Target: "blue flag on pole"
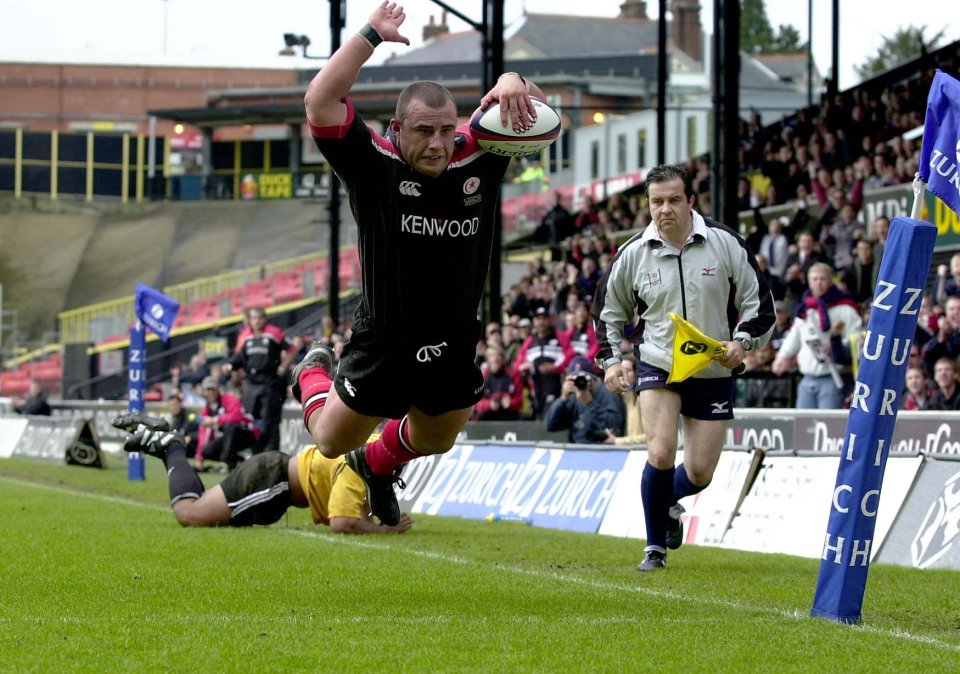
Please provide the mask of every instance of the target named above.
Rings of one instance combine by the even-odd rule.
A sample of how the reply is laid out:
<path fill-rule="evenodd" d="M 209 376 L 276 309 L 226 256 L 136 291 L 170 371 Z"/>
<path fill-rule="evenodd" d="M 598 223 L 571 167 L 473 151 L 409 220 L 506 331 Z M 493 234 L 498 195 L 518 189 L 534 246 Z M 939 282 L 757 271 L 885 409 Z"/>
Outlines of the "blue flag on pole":
<path fill-rule="evenodd" d="M 937 69 L 928 97 L 919 169 L 920 177 L 926 184 L 928 190 L 939 198 L 956 213 L 960 213 L 960 82 Z"/>
<path fill-rule="evenodd" d="M 138 319 L 155 333 L 162 341 L 167 341 L 179 309 L 179 303 L 156 290 L 142 284 L 137 284 L 135 296 L 135 313 Z"/>

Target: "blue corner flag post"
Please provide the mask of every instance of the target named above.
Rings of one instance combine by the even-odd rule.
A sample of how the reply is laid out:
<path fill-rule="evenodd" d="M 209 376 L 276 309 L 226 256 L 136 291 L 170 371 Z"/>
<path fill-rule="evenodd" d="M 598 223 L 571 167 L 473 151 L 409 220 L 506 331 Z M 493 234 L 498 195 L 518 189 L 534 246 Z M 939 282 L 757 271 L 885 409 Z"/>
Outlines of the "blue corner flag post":
<path fill-rule="evenodd" d="M 134 310 L 137 318 L 130 330 L 130 340 L 128 364 L 128 410 L 133 411 L 143 411 L 146 374 L 146 327 L 148 327 L 166 343 L 179 309 L 179 303 L 156 290 L 138 283 L 136 289 Z M 145 480 L 145 469 L 143 455 L 138 452 L 130 452 L 128 456 L 128 480 Z"/>
<path fill-rule="evenodd" d="M 882 479 L 892 437 L 909 355 L 937 234 L 937 228 L 926 222 L 897 216 L 892 222 L 879 274 L 852 399 L 822 555 L 819 576 L 811 615 L 853 624 L 859 622 L 872 548 Z"/>
<path fill-rule="evenodd" d="M 146 373 L 145 364 L 145 333 L 142 323 L 138 320 L 130 327 L 130 340 L 128 364 L 128 410 L 133 411 L 144 411 L 143 397 L 145 388 L 144 381 Z M 128 457 L 128 480 L 145 480 L 145 468 L 143 455 L 139 452 L 129 452 Z"/>
<path fill-rule="evenodd" d="M 911 342 L 915 335 L 917 318 L 937 236 L 937 227 L 918 219 L 924 186 L 955 211 L 960 212 L 960 82 L 937 70 L 928 97 L 924 134 L 911 218 L 899 217 L 893 219 L 881 264 L 870 317 L 862 349 L 861 364 L 851 403 L 811 615 L 854 624 L 860 619 L 874 537 L 881 485 L 900 401 Z"/>

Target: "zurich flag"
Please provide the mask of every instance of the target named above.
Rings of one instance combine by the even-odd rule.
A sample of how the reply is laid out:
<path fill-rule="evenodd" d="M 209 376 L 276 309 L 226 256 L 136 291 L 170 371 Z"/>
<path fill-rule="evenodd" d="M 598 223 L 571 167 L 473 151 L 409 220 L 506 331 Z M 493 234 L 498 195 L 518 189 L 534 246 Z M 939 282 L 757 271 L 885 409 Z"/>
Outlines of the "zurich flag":
<path fill-rule="evenodd" d="M 156 290 L 142 284 L 137 284 L 135 296 L 135 313 L 141 323 L 152 330 L 162 341 L 167 341 L 180 307 L 179 303 Z"/>
<path fill-rule="evenodd" d="M 928 97 L 919 169 L 920 177 L 926 184 L 928 190 L 939 198 L 956 213 L 960 213 L 960 82 L 937 69 Z"/>

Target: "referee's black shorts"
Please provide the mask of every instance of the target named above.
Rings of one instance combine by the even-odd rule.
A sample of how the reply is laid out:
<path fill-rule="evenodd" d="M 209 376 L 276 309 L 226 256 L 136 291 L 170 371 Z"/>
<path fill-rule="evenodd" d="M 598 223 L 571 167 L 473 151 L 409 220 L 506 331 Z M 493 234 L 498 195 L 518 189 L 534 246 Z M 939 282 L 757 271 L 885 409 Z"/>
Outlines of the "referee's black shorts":
<path fill-rule="evenodd" d="M 333 382 L 341 400 L 353 410 L 363 415 L 396 419 L 402 418 L 412 406 L 431 416 L 472 406 L 482 398 L 483 377 L 475 362 L 477 344 L 481 334 L 481 323 L 475 320 L 471 325 L 436 330 L 429 335 L 416 338 L 401 338 L 390 334 L 364 317 L 357 317 L 351 338 L 344 346 Z"/>

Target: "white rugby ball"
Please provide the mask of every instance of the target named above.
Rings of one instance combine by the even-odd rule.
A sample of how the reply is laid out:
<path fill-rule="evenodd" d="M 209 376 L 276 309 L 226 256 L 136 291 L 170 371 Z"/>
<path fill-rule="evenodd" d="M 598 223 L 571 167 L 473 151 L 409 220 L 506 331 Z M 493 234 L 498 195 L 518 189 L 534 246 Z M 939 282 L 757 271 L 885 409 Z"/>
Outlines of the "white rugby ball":
<path fill-rule="evenodd" d="M 537 112 L 537 118 L 528 129 L 522 132 L 515 131 L 509 120 L 506 126 L 501 123 L 499 102 L 484 109 L 477 110 L 470 119 L 471 133 L 481 147 L 491 153 L 506 156 L 523 156 L 532 154 L 540 151 L 554 142 L 561 132 L 561 119 L 557 111 L 539 99 L 530 98 Z"/>

